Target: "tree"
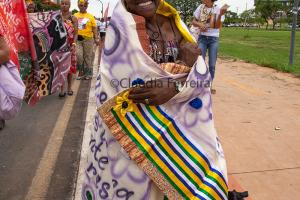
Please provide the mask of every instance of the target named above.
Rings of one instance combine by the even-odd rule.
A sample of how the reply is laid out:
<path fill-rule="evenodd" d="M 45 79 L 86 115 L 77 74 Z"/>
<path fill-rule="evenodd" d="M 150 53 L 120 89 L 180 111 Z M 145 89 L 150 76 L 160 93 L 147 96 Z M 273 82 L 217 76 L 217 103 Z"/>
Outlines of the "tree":
<path fill-rule="evenodd" d="M 43 11 L 56 10 L 60 9 L 60 6 L 50 1 L 44 0 L 33 0 L 34 4 L 35 3 L 37 10 L 37 11 L 41 12 Z"/>
<path fill-rule="evenodd" d="M 292 24 L 293 18 L 293 12 L 294 0 L 289 0 L 289 2 L 284 8 L 284 12 L 286 13 L 287 19 L 286 17 L 286 21 L 288 24 Z M 300 24 L 299 18 L 300 14 L 300 12 L 298 12 L 297 24 Z"/>
<path fill-rule="evenodd" d="M 277 15 L 281 12 L 279 11 L 283 11 L 285 8 L 283 4 L 275 0 L 258 0 L 256 4 L 255 12 L 262 18 L 264 19 L 267 24 L 266 29 L 268 29 L 268 24 L 269 20 L 271 20 L 273 24 L 273 29 L 275 29 L 277 22 L 278 24 L 278 19 L 280 19 L 281 18 Z"/>
<path fill-rule="evenodd" d="M 198 0 L 166 0 L 180 12 L 181 16 L 182 19 L 185 23 L 190 22 L 193 17 L 193 14 L 196 9 L 200 3 L 200 1 Z"/>
<path fill-rule="evenodd" d="M 253 10 L 255 9 L 251 9 L 249 10 L 245 10 L 242 14 L 241 12 L 240 19 L 241 17 L 243 24 L 244 22 L 244 26 L 247 26 L 248 23 L 255 23 L 256 15 L 255 11 Z"/>
<path fill-rule="evenodd" d="M 236 12 L 228 11 L 225 13 L 225 17 L 224 24 L 232 24 L 239 23 L 240 21 L 238 14 Z"/>
<path fill-rule="evenodd" d="M 80 12 L 76 9 L 74 9 L 70 12 L 72 12 L 72 16 L 73 15 L 78 12 Z"/>

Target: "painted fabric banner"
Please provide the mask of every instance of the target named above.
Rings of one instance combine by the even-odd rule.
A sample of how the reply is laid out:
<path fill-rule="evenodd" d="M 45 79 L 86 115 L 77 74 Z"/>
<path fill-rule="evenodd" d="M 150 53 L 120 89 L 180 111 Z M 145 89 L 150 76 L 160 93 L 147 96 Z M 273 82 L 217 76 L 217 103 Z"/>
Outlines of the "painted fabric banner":
<path fill-rule="evenodd" d="M 29 30 L 27 14 L 24 0 L 0 0 L 0 30 L 5 36 L 5 38 L 10 47 L 11 51 L 11 60 L 19 67 L 21 77 L 24 82 L 26 86 L 26 90 L 24 99 L 27 103 L 31 104 L 34 100 L 38 94 L 38 88 L 36 82 L 38 79 L 38 68 L 35 51 L 32 38 L 31 31 Z"/>
<path fill-rule="evenodd" d="M 31 30 L 37 55 L 39 67 L 39 76 L 40 78 L 37 83 L 38 89 L 38 99 L 43 97 L 54 93 L 63 85 L 65 81 L 71 65 L 71 57 L 70 48 L 67 42 L 67 33 L 64 26 L 63 22 L 62 17 L 59 11 L 51 11 L 47 12 L 29 13 L 30 22 L 29 26 Z"/>
<path fill-rule="evenodd" d="M 171 200 L 191 199 L 196 200 L 227 200 L 227 174 L 226 163 L 221 144 L 214 126 L 210 88 L 211 77 L 208 68 L 200 55 L 192 67 L 186 70 L 186 66 L 173 63 L 157 64 L 150 56 L 149 45 L 150 41 L 146 32 L 145 18 L 128 13 L 122 0 L 118 2 L 114 11 L 107 32 L 96 85 L 96 99 L 98 112 L 95 116 L 90 139 L 82 188 L 82 200 L 119 200 L 123 199 L 134 200 L 162 200 L 167 198 Z M 163 105 L 157 106 L 150 106 L 142 104 L 134 104 L 128 97 L 130 88 L 137 84 L 142 85 L 152 80 L 157 80 L 156 84 L 160 84 L 158 80 L 165 79 L 176 79 L 187 75 L 185 85 L 179 93 Z M 180 19 L 178 12 L 172 7 L 162 0 L 156 12 L 174 21 L 185 41 L 195 42 L 184 23 Z"/>

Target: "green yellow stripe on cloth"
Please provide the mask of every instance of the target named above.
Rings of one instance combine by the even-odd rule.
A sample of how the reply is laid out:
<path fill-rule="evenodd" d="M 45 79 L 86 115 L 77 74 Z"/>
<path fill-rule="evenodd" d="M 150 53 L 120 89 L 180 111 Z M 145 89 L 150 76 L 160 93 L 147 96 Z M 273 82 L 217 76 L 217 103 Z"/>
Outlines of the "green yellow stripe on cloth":
<path fill-rule="evenodd" d="M 212 199 L 219 199 L 218 194 L 209 187 L 207 185 L 203 184 L 199 177 L 193 173 L 191 169 L 181 160 L 179 158 L 176 154 L 169 146 L 161 137 L 159 133 L 151 126 L 149 124 L 142 116 L 142 115 L 138 110 L 136 107 L 135 112 L 137 113 L 131 113 L 134 118 L 142 128 L 152 140 L 156 141 L 157 146 L 158 146 L 171 161 L 188 179 L 195 187 L 197 189 L 205 194 Z"/>
<path fill-rule="evenodd" d="M 111 111 L 118 123 L 131 139 L 151 162 L 155 165 L 160 172 L 178 192 L 180 194 L 186 199 L 190 199 L 189 197 L 193 196 L 192 195 L 190 191 L 178 180 L 171 170 L 169 170 L 167 166 L 163 163 L 157 155 L 155 155 L 153 151 L 149 151 L 151 148 L 144 140 L 134 129 L 130 124 L 128 121 L 122 120 L 120 119 L 125 118 L 120 115 L 120 113 L 116 113 L 113 109 Z"/>
<path fill-rule="evenodd" d="M 181 160 L 167 143 L 161 136 L 159 132 L 153 128 L 143 116 L 136 105 L 134 105 L 134 112 L 131 112 L 131 115 L 135 121 L 141 128 L 143 132 L 154 141 L 157 146 L 177 168 L 190 182 L 196 189 L 204 194 L 211 199 L 222 199 L 214 189 L 203 183 L 199 177 Z M 112 110 L 114 116 L 121 127 L 144 154 L 158 169 L 162 174 L 178 192 L 185 198 L 189 199 L 194 198 L 199 199 L 193 195 L 189 188 L 187 188 L 160 158 L 153 150 L 151 146 L 147 142 L 137 131 L 135 127 L 130 123 L 135 123 L 129 121 L 123 116 Z M 217 185 L 223 192 L 225 197 L 227 194 L 227 185 L 218 174 L 210 170 L 208 164 L 180 135 L 170 120 L 169 120 L 158 111 L 156 107 L 150 106 L 146 106 L 147 113 L 155 120 L 157 124 L 160 124 L 162 128 L 166 130 L 169 135 L 185 155 L 201 169 L 205 175 L 203 178 L 209 179 Z"/>
<path fill-rule="evenodd" d="M 153 118 L 155 118 L 158 123 L 163 127 L 165 128 L 172 138 L 176 143 L 184 152 L 198 167 L 202 169 L 202 170 L 206 176 L 208 178 L 217 184 L 224 193 L 227 194 L 228 188 L 226 184 L 222 178 L 216 173 L 210 170 L 207 162 L 183 139 L 172 124 L 173 123 L 166 118 L 158 111 L 156 107 L 151 106 L 146 106 L 146 108 Z"/>

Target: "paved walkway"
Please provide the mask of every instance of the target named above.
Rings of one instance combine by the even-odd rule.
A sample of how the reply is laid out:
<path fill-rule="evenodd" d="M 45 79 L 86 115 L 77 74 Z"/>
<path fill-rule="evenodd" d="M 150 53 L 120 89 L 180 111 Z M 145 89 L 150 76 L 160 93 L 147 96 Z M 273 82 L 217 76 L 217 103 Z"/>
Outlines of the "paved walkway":
<path fill-rule="evenodd" d="M 77 175 L 79 160 L 87 103 L 87 91 L 90 87 L 89 81 L 74 81 L 73 89 L 74 91 L 74 96 L 68 96 L 64 99 L 59 99 L 58 94 L 54 94 L 44 98 L 33 107 L 24 104 L 18 117 L 12 120 L 7 121 L 6 126 L 0 133 L 0 200 L 39 200 L 44 199 L 55 200 L 65 200 L 70 199 L 73 195 L 74 185 Z"/>
<path fill-rule="evenodd" d="M 85 123 L 85 127 L 83 137 L 79 167 L 77 181 L 75 191 L 74 200 L 81 200 L 82 182 L 84 177 L 85 165 L 87 158 L 87 153 L 89 149 L 89 144 L 90 138 L 93 128 L 93 126 L 94 116 L 97 108 L 96 107 L 95 87 L 96 81 L 96 77 L 98 73 L 99 68 L 97 67 L 99 66 L 100 62 L 99 57 L 96 56 L 94 61 L 94 67 L 93 71 L 94 73 L 93 78 L 91 81 L 91 86 L 89 92 L 88 100 L 88 104 Z M 99 55 L 99 49 L 98 48 L 95 55 Z M 96 63 L 99 65 L 95 65 Z"/>

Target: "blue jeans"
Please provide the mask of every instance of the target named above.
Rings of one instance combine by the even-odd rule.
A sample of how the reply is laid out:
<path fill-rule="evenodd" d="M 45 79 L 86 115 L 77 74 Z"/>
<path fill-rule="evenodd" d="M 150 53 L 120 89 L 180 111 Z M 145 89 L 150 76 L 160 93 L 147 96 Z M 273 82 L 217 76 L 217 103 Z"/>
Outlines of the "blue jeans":
<path fill-rule="evenodd" d="M 209 63 L 208 61 L 209 69 L 211 76 L 212 80 L 214 79 L 215 75 L 215 69 L 217 58 L 218 49 L 219 45 L 219 38 L 217 37 L 200 35 L 198 41 L 199 49 L 200 47 L 202 54 L 204 60 L 208 49 Z"/>

